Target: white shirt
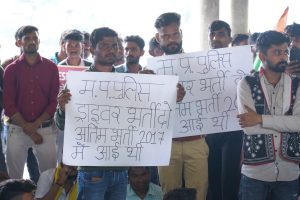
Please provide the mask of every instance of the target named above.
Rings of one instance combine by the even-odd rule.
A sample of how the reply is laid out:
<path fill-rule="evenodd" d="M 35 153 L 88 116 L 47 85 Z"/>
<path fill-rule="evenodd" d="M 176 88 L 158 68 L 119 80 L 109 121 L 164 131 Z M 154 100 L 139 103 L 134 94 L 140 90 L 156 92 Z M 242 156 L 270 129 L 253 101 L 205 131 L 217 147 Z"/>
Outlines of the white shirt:
<path fill-rule="evenodd" d="M 281 181 L 289 181 L 296 180 L 299 175 L 299 168 L 298 164 L 281 159 L 280 154 L 280 146 L 281 136 L 280 132 L 300 132 L 300 90 L 298 87 L 295 102 L 293 109 L 293 115 L 288 116 L 283 114 L 287 111 L 290 104 L 291 79 L 288 75 L 282 74 L 281 78 L 275 87 L 267 81 L 264 75 L 260 78 L 264 89 L 262 91 L 267 99 L 268 105 L 270 109 L 271 115 L 262 115 L 262 124 L 250 127 L 244 128 L 245 135 L 260 134 L 273 134 L 276 157 L 274 162 L 260 165 L 242 165 L 242 174 L 253 179 L 270 182 Z M 254 101 L 252 97 L 251 90 L 244 77 L 239 83 L 237 90 L 237 98 L 238 110 L 239 114 L 247 112 L 243 105 L 246 105 L 255 111 Z"/>
<path fill-rule="evenodd" d="M 50 189 L 52 184 L 53 184 L 53 180 L 55 171 L 55 168 L 53 168 L 45 171 L 41 174 L 37 184 L 37 189 L 35 194 L 35 198 L 42 198 L 47 194 Z M 65 191 L 64 188 L 59 198 L 59 200 L 68 200 L 69 198 L 69 193 L 67 196 Z"/>

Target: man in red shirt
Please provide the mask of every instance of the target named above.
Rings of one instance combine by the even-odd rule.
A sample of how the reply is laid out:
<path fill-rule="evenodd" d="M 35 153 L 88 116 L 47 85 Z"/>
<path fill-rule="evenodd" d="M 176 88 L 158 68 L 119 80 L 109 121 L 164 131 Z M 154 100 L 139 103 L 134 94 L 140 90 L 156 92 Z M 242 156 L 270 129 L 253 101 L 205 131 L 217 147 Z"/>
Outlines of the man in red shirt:
<path fill-rule="evenodd" d="M 24 166 L 26 160 L 28 147 L 32 147 L 36 150 L 37 158 L 39 162 L 39 167 L 41 172 L 56 166 L 56 161 L 55 140 L 56 136 L 53 127 L 53 122 L 52 118 L 56 109 L 57 103 L 57 96 L 59 88 L 59 78 L 57 66 L 49 60 L 39 55 L 38 50 L 39 44 L 38 29 L 33 26 L 22 26 L 18 33 L 19 34 L 17 42 L 23 52 L 18 59 L 6 67 L 4 74 L 4 114 L 9 117 L 9 134 L 7 140 L 7 148 L 6 157 L 9 176 L 12 178 L 22 178 Z"/>

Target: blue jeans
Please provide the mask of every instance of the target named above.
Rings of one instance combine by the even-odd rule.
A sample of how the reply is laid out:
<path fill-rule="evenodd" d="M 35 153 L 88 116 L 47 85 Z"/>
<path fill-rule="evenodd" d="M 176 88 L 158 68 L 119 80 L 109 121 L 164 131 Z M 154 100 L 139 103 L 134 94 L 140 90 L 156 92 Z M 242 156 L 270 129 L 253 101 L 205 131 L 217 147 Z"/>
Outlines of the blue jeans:
<path fill-rule="evenodd" d="M 7 170 L 6 166 L 5 157 L 3 153 L 2 142 L 2 135 L 0 135 L 0 172 L 2 172 L 6 174 L 7 174 Z"/>
<path fill-rule="evenodd" d="M 3 127 L 4 127 L 2 121 L 0 127 L 1 128 L 0 141 L 0 172 L 6 173 L 7 175 L 7 171 L 5 158 L 4 154 L 5 150 L 5 137 Z"/>
<path fill-rule="evenodd" d="M 127 175 L 127 170 L 78 170 L 78 200 L 126 200 L 126 193 L 128 180 Z"/>
<path fill-rule="evenodd" d="M 297 179 L 293 181 L 286 181 L 266 182 L 250 178 L 243 175 L 242 176 L 241 178 L 239 200 L 266 200 L 268 195 L 272 200 L 297 200 L 298 194 L 298 190 L 299 184 Z"/>

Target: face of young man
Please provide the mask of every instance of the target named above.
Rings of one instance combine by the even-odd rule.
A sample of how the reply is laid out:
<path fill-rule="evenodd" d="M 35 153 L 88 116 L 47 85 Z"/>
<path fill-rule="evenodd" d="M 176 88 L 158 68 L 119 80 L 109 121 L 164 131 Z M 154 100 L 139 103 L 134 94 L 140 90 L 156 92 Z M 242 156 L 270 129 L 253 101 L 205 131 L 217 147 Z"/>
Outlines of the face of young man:
<path fill-rule="evenodd" d="M 209 44 L 211 49 L 215 49 L 228 47 L 231 41 L 231 37 L 230 37 L 228 32 L 224 27 L 218 30 L 212 31 L 209 32 Z"/>
<path fill-rule="evenodd" d="M 90 55 L 91 53 L 90 54 L 91 41 L 90 43 L 89 39 L 85 39 L 83 45 L 83 56 L 86 60 Z"/>
<path fill-rule="evenodd" d="M 119 49 L 118 50 L 116 62 L 118 62 L 123 63 L 124 61 L 124 52 L 123 41 L 120 39 L 118 39 L 118 45 Z"/>
<path fill-rule="evenodd" d="M 238 44 L 232 45 L 235 46 L 241 46 L 248 45 L 248 40 L 244 40 L 240 41 Z"/>
<path fill-rule="evenodd" d="M 129 182 L 134 191 L 147 191 L 149 186 L 150 180 L 149 171 L 147 171 L 147 169 L 143 167 L 135 167 L 131 169 L 129 177 Z"/>
<path fill-rule="evenodd" d="M 118 47 L 118 41 L 117 37 L 104 37 L 103 40 L 98 42 L 95 49 L 91 47 L 91 51 L 94 56 L 95 63 L 100 65 L 107 66 L 112 66 L 115 62 L 117 58 L 117 54 L 119 50 Z"/>
<path fill-rule="evenodd" d="M 30 33 L 29 33 L 25 35 L 20 39 L 17 40 L 17 44 L 25 54 L 36 54 L 38 50 L 40 41 L 38 37 L 38 33 L 35 31 Z"/>
<path fill-rule="evenodd" d="M 182 32 L 179 26 L 178 26 L 175 22 L 165 27 L 160 27 L 162 28 L 158 29 L 158 33 L 156 34 L 156 38 L 165 54 L 169 55 L 174 54 L 181 53 L 182 49 Z"/>
<path fill-rule="evenodd" d="M 83 47 L 82 42 L 70 39 L 66 41 L 64 45 L 66 52 L 67 56 L 70 58 L 81 58 L 82 51 Z"/>
<path fill-rule="evenodd" d="M 140 49 L 138 45 L 134 42 L 128 41 L 130 42 L 126 42 L 125 47 L 125 51 L 126 63 L 131 64 L 139 64 L 139 60 L 142 55 L 143 57 L 144 51 Z"/>
<path fill-rule="evenodd" d="M 274 72 L 281 73 L 285 71 L 285 69 L 288 65 L 288 59 L 289 53 L 288 44 L 286 43 L 279 45 L 273 45 L 267 50 L 267 54 L 266 55 L 262 55 L 262 61 L 265 61 L 265 67 L 266 69 Z"/>

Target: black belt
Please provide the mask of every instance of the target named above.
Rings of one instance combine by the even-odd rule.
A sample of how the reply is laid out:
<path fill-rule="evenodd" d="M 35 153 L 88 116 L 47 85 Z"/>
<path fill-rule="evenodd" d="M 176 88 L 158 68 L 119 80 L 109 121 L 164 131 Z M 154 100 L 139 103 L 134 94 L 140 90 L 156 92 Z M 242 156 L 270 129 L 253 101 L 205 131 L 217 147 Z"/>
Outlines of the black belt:
<path fill-rule="evenodd" d="M 196 136 L 191 136 L 178 138 L 174 138 L 171 140 L 175 141 L 179 141 L 181 142 L 188 141 L 192 141 L 198 139 L 204 138 L 207 136 L 205 135 L 194 135 Z"/>
<path fill-rule="evenodd" d="M 49 119 L 51 120 L 44 121 L 38 128 L 46 128 L 52 125 L 53 123 L 53 119 Z M 20 126 L 14 122 L 15 121 L 9 120 L 9 123 L 15 125 Z"/>

